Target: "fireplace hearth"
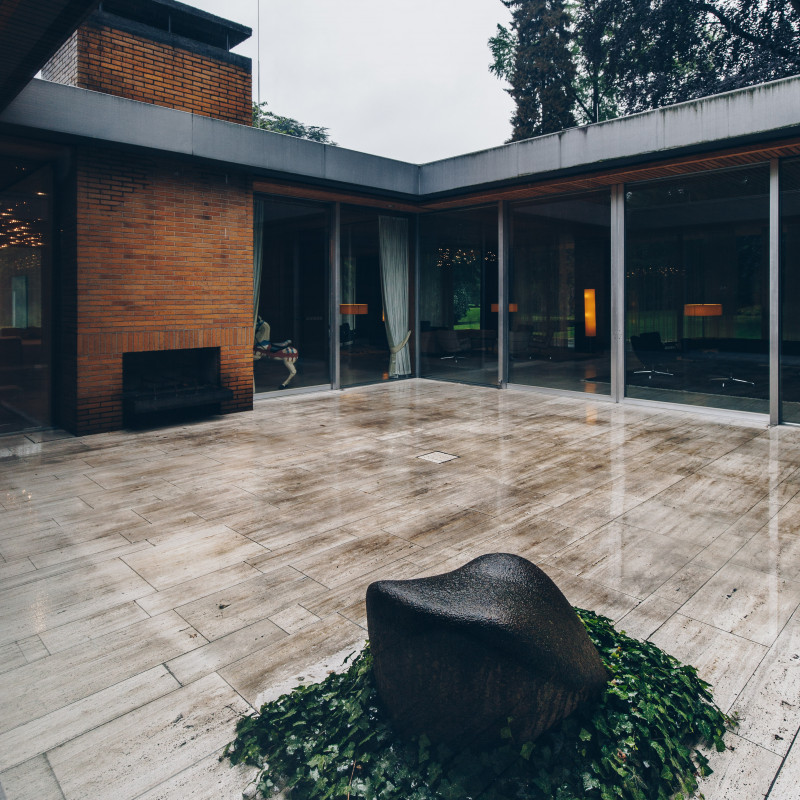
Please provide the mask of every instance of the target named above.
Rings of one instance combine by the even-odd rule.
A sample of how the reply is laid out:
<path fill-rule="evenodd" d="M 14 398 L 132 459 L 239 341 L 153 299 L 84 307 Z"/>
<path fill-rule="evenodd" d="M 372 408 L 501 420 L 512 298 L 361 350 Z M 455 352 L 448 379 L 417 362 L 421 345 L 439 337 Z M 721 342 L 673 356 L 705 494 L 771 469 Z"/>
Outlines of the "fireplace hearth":
<path fill-rule="evenodd" d="M 219 364 L 219 347 L 199 348 L 123 353 L 123 412 L 125 424 L 130 425 L 147 421 L 157 421 L 160 416 L 171 420 L 181 412 L 192 411 L 194 415 L 219 413 L 221 403 L 234 397 L 232 390 L 221 386 Z"/>

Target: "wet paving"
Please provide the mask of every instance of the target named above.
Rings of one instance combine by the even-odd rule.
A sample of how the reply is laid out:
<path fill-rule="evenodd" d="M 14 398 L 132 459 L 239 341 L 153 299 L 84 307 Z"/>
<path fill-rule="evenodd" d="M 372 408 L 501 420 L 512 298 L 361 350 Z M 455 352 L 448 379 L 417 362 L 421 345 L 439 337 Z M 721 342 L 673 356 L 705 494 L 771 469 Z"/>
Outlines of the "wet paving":
<path fill-rule="evenodd" d="M 488 552 L 515 552 L 545 568 L 572 603 L 611 617 L 632 636 L 647 638 L 700 670 L 724 710 L 738 713 L 741 722 L 725 753 L 711 756 L 715 772 L 701 787 L 708 800 L 790 800 L 800 779 L 800 535 L 800 430 L 737 419 L 447 383 L 413 380 L 336 392 L 258 400 L 254 411 L 171 428 L 76 438 L 57 432 L 0 437 L 0 784 L 7 800 L 239 798 L 252 772 L 217 762 L 238 718 L 273 692 L 352 649 L 366 638 L 364 592 L 372 580 L 436 575 Z"/>

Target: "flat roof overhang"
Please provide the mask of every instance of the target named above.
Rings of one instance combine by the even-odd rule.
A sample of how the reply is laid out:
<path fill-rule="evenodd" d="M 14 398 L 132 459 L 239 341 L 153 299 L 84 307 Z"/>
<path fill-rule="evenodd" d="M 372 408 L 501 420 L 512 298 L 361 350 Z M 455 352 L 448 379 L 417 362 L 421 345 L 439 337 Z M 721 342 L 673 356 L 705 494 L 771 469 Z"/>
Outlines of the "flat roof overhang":
<path fill-rule="evenodd" d="M 98 5 L 99 0 L 39 0 L 28 2 L 18 1 L 0 3 L 0 111 L 4 108 L 27 84 L 79 25 Z"/>
<path fill-rule="evenodd" d="M 62 143 L 72 142 L 139 150 L 214 163 L 261 178 L 390 197 L 405 202 L 426 203 L 436 199 L 523 185 L 531 182 L 658 162 L 678 157 L 800 136 L 800 77 L 786 79 L 579 128 L 422 165 L 417 165 L 305 140 L 77 88 L 35 80 L 0 114 L 0 131 Z"/>

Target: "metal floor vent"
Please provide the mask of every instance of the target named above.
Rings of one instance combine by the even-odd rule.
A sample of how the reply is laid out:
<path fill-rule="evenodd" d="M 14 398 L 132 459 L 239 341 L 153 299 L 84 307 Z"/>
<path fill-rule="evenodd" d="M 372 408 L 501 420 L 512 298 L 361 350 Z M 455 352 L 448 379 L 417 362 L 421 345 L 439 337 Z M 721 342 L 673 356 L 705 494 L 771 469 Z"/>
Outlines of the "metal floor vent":
<path fill-rule="evenodd" d="M 438 451 L 433 452 L 418 456 L 418 458 L 424 460 L 439 464 L 458 458 L 458 456 Z"/>

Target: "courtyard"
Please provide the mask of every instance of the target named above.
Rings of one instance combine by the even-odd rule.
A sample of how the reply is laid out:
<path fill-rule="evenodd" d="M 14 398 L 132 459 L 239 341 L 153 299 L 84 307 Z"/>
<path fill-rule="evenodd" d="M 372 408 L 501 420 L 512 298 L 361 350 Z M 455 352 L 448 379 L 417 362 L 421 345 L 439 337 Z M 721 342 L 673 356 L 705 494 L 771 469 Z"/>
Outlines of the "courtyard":
<path fill-rule="evenodd" d="M 239 718 L 282 689 L 321 676 L 366 639 L 364 592 L 372 580 L 430 575 L 453 569 L 486 552 L 516 552 L 544 568 L 573 604 L 608 616 L 630 635 L 651 641 L 696 668 L 713 686 L 718 704 L 741 720 L 724 753 L 711 756 L 715 773 L 701 785 L 707 800 L 790 800 L 800 782 L 800 547 L 800 430 L 722 413 L 687 412 L 414 379 L 348 390 L 257 400 L 253 411 L 168 428 L 77 437 L 55 431 L 0 437 L 0 797 L 9 800 L 162 800 L 239 798 L 254 773 L 217 761 Z"/>

